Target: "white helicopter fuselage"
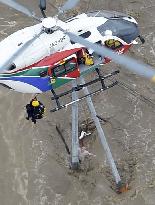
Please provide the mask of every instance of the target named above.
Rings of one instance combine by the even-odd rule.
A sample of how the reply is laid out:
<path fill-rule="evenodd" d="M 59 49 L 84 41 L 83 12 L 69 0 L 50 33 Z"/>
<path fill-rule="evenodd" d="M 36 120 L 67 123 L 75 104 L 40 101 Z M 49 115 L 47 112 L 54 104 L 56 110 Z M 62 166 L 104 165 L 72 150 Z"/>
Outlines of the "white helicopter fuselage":
<path fill-rule="evenodd" d="M 78 43 L 76 43 L 76 36 L 80 36 L 88 41 L 94 43 L 98 43 L 102 46 L 104 45 L 114 50 L 118 53 L 121 54 L 127 51 L 139 35 L 139 30 L 135 18 L 115 12 L 98 11 L 85 14 L 85 13 L 74 17 L 64 22 L 56 18 L 49 17 L 43 19 L 41 23 L 20 30 L 9 36 L 0 43 L 0 71 L 4 73 L 0 73 L 0 84 L 4 85 L 16 91 L 24 93 L 40 93 L 48 91 L 53 87 L 57 88 L 72 79 L 84 74 L 83 71 L 78 63 L 81 56 L 75 52 L 81 50 L 82 54 L 85 46 Z M 56 62 L 61 65 L 61 61 L 74 53 L 76 53 L 77 61 L 76 71 L 68 71 L 65 67 L 65 76 L 57 76 L 54 85 L 49 81 L 57 75 L 53 74 L 58 67 L 54 68 Z M 110 62 L 110 59 L 103 55 L 102 61 L 98 59 L 98 63 L 106 63 Z M 70 34 L 75 34 L 75 42 L 73 40 L 69 38 Z M 93 53 L 95 51 L 88 49 L 89 53 Z M 46 72 L 46 76 L 42 76 L 42 72 Z M 101 57 L 94 53 L 97 58 Z M 90 68 L 87 65 L 86 70 Z M 113 42 L 112 44 L 107 42 Z M 49 71 L 53 69 L 51 73 Z"/>
<path fill-rule="evenodd" d="M 5 67 L 7 62 L 9 61 L 16 66 L 13 71 L 27 67 L 54 53 L 59 51 L 72 49 L 73 48 L 79 47 L 83 46 L 77 43 L 72 44 L 69 38 L 63 31 L 57 30 L 50 34 L 44 32 L 35 39 L 30 45 L 20 52 L 20 48 L 28 41 L 38 34 L 43 28 L 42 22 L 39 24 L 25 28 L 16 32 L 9 36 L 0 43 L 0 50 L 1 54 L 0 59 L 0 68 Z M 57 27 L 60 27 L 77 35 L 80 35 L 88 31 L 92 34 L 86 39 L 94 43 L 100 41 L 104 42 L 108 37 L 100 34 L 100 33 L 97 29 L 97 27 L 105 23 L 108 19 L 104 17 L 89 17 L 85 14 L 81 14 L 65 22 L 61 21 L 62 20 L 57 20 Z M 7 72 L 12 72 L 11 70 Z M 114 38 L 117 39 L 117 37 Z M 125 44 L 125 42 L 122 43 Z"/>
<path fill-rule="evenodd" d="M 1 54 L 0 61 L 0 67 L 4 66 L 6 61 L 9 59 L 17 52 L 18 54 L 13 60 L 13 62 L 16 66 L 15 71 L 21 68 L 23 68 L 33 64 L 46 57 L 64 48 L 69 42 L 69 37 L 62 32 L 62 31 L 58 30 L 51 34 L 43 33 L 37 38 L 28 47 L 24 49 L 24 51 L 18 53 L 18 50 L 27 42 L 40 32 L 42 28 L 42 24 L 37 24 L 37 25 L 25 28 L 16 32 L 9 36 L 0 43 L 0 49 L 2 56 Z"/>

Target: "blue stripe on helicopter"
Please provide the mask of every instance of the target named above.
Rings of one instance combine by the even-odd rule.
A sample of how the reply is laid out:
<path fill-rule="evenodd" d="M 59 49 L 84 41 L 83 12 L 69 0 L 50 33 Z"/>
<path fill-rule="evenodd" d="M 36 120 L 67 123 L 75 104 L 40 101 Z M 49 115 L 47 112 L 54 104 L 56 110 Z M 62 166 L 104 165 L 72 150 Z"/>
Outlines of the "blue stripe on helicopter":
<path fill-rule="evenodd" d="M 42 77 L 44 78 L 36 77 L 30 77 L 26 76 L 24 77 L 18 76 L 20 77 L 16 77 L 12 76 L 14 77 L 0 77 L 0 80 L 6 80 L 19 81 L 33 86 L 39 89 L 44 92 L 52 89 L 52 85 L 50 83 L 50 78 L 48 77 Z"/>

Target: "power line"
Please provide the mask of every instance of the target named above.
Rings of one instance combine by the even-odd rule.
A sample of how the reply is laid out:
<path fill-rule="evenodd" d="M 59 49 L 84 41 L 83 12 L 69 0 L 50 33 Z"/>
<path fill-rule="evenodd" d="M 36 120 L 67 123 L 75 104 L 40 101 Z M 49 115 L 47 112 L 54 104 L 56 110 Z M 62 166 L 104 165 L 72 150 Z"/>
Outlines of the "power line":
<path fill-rule="evenodd" d="M 130 87 L 130 86 L 123 82 L 119 81 L 118 82 L 118 86 L 125 90 L 136 97 L 137 97 L 142 101 L 153 108 L 155 108 L 155 103 L 150 99 L 140 93 L 134 89 Z"/>

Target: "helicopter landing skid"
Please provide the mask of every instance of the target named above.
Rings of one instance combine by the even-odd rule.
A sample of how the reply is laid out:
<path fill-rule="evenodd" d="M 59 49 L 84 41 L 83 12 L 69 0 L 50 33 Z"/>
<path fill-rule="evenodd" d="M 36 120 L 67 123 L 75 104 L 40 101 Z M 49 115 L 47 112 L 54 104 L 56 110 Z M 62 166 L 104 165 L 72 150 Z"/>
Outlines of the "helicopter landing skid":
<path fill-rule="evenodd" d="M 57 95 L 53 89 L 51 91 L 53 95 L 53 97 L 51 97 L 51 100 L 55 100 L 57 107 L 53 109 L 50 110 L 50 112 L 54 112 L 59 110 L 63 108 L 67 108 L 68 106 L 73 104 L 74 103 L 78 102 L 88 97 L 88 96 L 92 96 L 97 94 L 110 88 L 113 87 L 118 84 L 118 81 L 116 81 L 108 85 L 105 85 L 105 79 L 106 79 L 115 75 L 119 73 L 119 70 L 117 70 L 111 73 L 104 76 L 102 76 L 99 69 L 97 68 L 96 67 L 96 71 L 98 75 L 98 78 L 95 79 L 86 83 L 77 85 L 77 86 L 69 90 Z M 86 95 L 79 98 L 66 104 L 61 105 L 59 99 L 60 98 L 71 93 L 75 91 L 79 91 L 85 87 L 89 86 L 98 82 L 100 81 L 102 86 L 100 89 L 99 89 Z"/>

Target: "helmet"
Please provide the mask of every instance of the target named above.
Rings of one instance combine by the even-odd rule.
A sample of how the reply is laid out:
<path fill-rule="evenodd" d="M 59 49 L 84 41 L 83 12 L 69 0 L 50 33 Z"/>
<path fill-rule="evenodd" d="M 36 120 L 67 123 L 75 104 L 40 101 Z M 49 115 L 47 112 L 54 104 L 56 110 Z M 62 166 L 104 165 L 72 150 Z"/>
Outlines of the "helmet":
<path fill-rule="evenodd" d="M 35 107 L 39 106 L 39 101 L 35 100 L 32 101 L 32 106 Z"/>
<path fill-rule="evenodd" d="M 106 30 L 105 32 L 105 36 L 112 36 L 113 35 L 111 30 Z"/>

